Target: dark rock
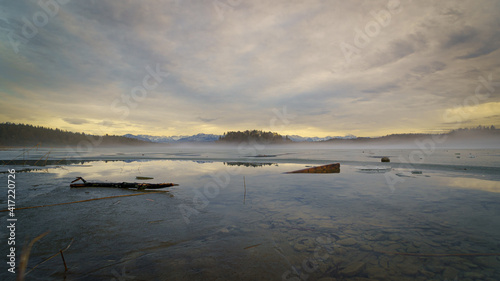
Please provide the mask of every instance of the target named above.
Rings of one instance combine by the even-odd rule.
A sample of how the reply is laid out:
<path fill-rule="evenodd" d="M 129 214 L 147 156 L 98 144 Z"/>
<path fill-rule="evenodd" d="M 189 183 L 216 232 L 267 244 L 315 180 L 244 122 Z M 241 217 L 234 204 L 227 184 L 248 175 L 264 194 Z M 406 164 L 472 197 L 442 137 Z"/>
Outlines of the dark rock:
<path fill-rule="evenodd" d="M 343 269 L 341 273 L 345 276 L 349 276 L 350 277 L 355 276 L 363 271 L 365 264 L 364 262 L 355 262 L 350 264 L 344 269 Z"/>

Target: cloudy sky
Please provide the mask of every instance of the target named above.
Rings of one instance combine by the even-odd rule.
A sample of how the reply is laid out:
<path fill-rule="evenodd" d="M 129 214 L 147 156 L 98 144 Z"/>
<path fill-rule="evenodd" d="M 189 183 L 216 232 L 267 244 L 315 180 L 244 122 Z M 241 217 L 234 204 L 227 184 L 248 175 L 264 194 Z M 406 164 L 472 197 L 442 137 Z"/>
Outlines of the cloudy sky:
<path fill-rule="evenodd" d="M 231 130 L 261 129 L 306 136 L 333 136 L 351 134 L 359 136 L 377 136 L 394 133 L 435 132 L 460 127 L 483 125 L 500 125 L 500 83 L 500 38 L 500 1 L 407 1 L 403 0 L 361 1 L 310 0 L 306 1 L 205 0 L 140 1 L 110 0 L 89 1 L 47 0 L 38 1 L 0 0 L 0 122 L 26 123 L 87 133 L 114 134 L 188 135 L 202 132 L 218 134 Z"/>

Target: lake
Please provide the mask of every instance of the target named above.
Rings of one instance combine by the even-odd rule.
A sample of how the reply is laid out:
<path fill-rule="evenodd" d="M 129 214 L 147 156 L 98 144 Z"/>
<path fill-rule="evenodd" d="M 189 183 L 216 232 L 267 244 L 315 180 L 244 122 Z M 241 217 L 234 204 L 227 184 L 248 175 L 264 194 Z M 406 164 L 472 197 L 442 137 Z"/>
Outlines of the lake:
<path fill-rule="evenodd" d="M 374 148 L 366 149 L 316 147 L 258 146 L 245 147 L 197 146 L 175 146 L 133 149 L 129 148 L 98 149 L 71 155 L 72 163 L 64 161 L 71 151 L 63 149 L 16 149 L 0 151 L 0 159 L 4 160 L 0 177 L 3 189 L 7 189 L 8 169 L 15 169 L 16 254 L 18 259 L 23 245 L 42 233 L 50 232 L 34 244 L 29 259 L 27 280 L 366 280 L 500 280 L 500 149 L 435 149 L 431 150 Z M 153 193 L 111 188 L 70 188 L 69 183 L 78 176 L 90 181 L 125 182 L 172 182 L 180 185 L 164 189 L 170 192 Z M 332 163 L 340 163 L 340 173 L 322 174 L 286 174 L 291 171 Z M 3 231 L 0 252 L 9 255 L 8 232 Z M 16 280 L 4 262 L 5 269 L 0 273 L 1 280 Z M 67 272 L 59 255 L 43 262 L 63 249 Z M 9 212 L 0 212 L 1 220 L 8 226 Z M 105 197 L 112 198 L 62 205 L 53 205 Z M 6 210 L 7 191 L 0 200 Z M 34 161 L 46 162 L 47 166 L 33 166 Z M 392 160 L 388 164 L 380 161 L 385 155 Z M 44 205 L 54 206 L 25 209 L 20 208 Z M 137 176 L 154 178 L 149 180 L 136 180 Z"/>

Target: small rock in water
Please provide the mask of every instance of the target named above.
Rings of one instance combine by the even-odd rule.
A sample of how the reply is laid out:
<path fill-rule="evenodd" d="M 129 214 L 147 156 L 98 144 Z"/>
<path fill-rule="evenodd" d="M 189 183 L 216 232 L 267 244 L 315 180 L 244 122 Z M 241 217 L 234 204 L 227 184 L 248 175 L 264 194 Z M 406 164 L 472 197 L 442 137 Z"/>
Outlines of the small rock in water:
<path fill-rule="evenodd" d="M 357 243 L 357 241 L 355 239 L 351 238 L 346 238 L 348 239 L 344 239 L 337 241 L 337 243 L 343 246 L 349 246 L 356 245 Z"/>
<path fill-rule="evenodd" d="M 362 272 L 365 266 L 365 263 L 363 262 L 355 262 L 350 264 L 340 272 L 344 275 L 350 277 L 355 276 Z"/>
<path fill-rule="evenodd" d="M 419 272 L 420 266 L 414 263 L 409 263 L 407 262 L 401 266 L 401 272 L 406 275 L 414 276 L 415 275 Z"/>
<path fill-rule="evenodd" d="M 463 275 L 466 277 L 478 280 L 482 280 L 484 279 L 484 275 L 478 272 L 467 272 Z"/>
<path fill-rule="evenodd" d="M 393 234 L 389 236 L 389 239 L 392 241 L 398 241 L 402 239 L 399 235 Z"/>
<path fill-rule="evenodd" d="M 297 243 L 295 244 L 294 245 L 294 249 L 300 252 L 301 252 L 307 249 L 308 247 L 306 245 L 298 243 Z"/>
<path fill-rule="evenodd" d="M 395 244 L 392 244 L 387 247 L 386 246 L 387 251 L 394 252 L 398 252 L 401 247 L 401 245 L 397 243 L 393 243 Z"/>
<path fill-rule="evenodd" d="M 264 229 L 268 229 L 271 227 L 267 224 L 259 224 L 259 227 Z"/>
<path fill-rule="evenodd" d="M 390 261 L 388 257 L 386 256 L 381 256 L 380 258 L 379 256 L 378 264 L 379 264 L 381 268 L 385 269 L 389 269 L 389 265 Z"/>
<path fill-rule="evenodd" d="M 408 247 L 407 250 L 408 253 L 416 253 L 420 251 L 414 246 L 412 245 Z"/>
<path fill-rule="evenodd" d="M 385 234 L 381 234 L 381 233 L 375 236 L 367 235 L 366 234 L 365 239 L 372 241 L 378 241 L 387 240 L 388 238 L 389 237 Z"/>
<path fill-rule="evenodd" d="M 372 251 L 373 249 L 372 247 L 366 244 L 364 244 L 359 247 L 359 248 L 364 251 Z"/>
<path fill-rule="evenodd" d="M 366 268 L 366 272 L 368 276 L 377 280 L 386 280 L 391 273 L 387 269 L 379 267 L 380 266 L 371 266 Z"/>
<path fill-rule="evenodd" d="M 448 267 L 444 270 L 443 275 L 443 277 L 446 279 L 453 280 L 458 277 L 459 271 L 456 269 L 452 267 Z"/>
<path fill-rule="evenodd" d="M 346 249 L 345 249 L 341 247 L 335 247 L 334 252 L 334 254 L 338 256 L 342 256 L 346 254 L 347 253 Z"/>
<path fill-rule="evenodd" d="M 484 267 L 491 268 L 496 268 L 498 265 L 498 263 L 494 256 L 490 256 L 492 257 L 477 257 L 475 258 L 475 262 Z"/>

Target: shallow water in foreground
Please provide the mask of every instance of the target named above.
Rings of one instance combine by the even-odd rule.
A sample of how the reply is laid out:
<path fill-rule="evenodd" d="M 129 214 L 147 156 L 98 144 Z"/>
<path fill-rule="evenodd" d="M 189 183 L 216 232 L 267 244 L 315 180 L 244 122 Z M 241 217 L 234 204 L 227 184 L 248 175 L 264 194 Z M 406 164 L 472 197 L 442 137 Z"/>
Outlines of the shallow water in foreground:
<path fill-rule="evenodd" d="M 347 150 L 267 151 L 262 153 L 274 157 L 253 157 L 223 150 L 205 152 L 185 149 L 181 151 L 156 154 L 120 152 L 92 155 L 82 164 L 55 166 L 37 171 L 16 173 L 16 208 L 138 193 L 134 191 L 108 188 L 69 188 L 69 182 L 78 176 L 97 181 L 136 181 L 135 176 L 155 177 L 148 182 L 175 182 L 181 186 L 169 188 L 170 193 L 156 193 L 16 211 L 16 238 L 19 257 L 22 244 L 47 230 L 51 232 L 33 246 L 27 271 L 65 247 L 74 239 L 70 248 L 63 253 L 70 271 L 66 272 L 59 256 L 40 265 L 27 275 L 27 280 L 319 280 L 421 280 L 500 280 L 500 257 L 477 254 L 500 254 L 500 151 L 439 151 L 417 164 L 406 165 L 398 155 L 409 155 L 410 151 L 351 151 Z M 341 172 L 337 174 L 284 174 L 304 167 L 335 162 L 341 162 Z M 0 252 L 7 254 L 7 232 L 2 232 Z M 5 265 L 0 275 L 1 280 L 15 280 Z M 393 163 L 380 163 L 380 155 L 391 156 Z M 7 213 L 1 212 L 0 218 L 6 225 Z M 7 183 L 7 174 L 0 174 L 0 181 Z M 21 171 L 22 166 L 3 166 Z M 368 170 L 372 167 L 388 169 L 386 171 Z M 6 194 L 0 201 L 6 207 Z M 116 159 L 120 161 L 104 161 L 98 159 Z"/>

